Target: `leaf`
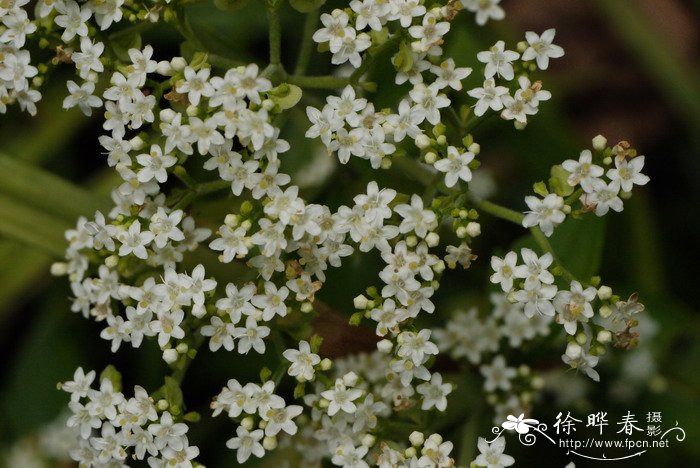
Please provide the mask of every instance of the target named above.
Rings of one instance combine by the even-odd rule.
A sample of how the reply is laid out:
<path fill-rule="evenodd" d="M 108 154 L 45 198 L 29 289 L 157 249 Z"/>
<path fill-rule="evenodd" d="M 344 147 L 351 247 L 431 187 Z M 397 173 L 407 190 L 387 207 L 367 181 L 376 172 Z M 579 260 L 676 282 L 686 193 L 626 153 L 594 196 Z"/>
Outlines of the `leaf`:
<path fill-rule="evenodd" d="M 101 382 L 106 379 L 112 382 L 114 392 L 120 392 L 122 388 L 122 375 L 113 365 L 109 365 L 100 373 L 99 380 Z"/>
<path fill-rule="evenodd" d="M 302 89 L 295 85 L 287 83 L 283 83 L 277 87 L 267 92 L 268 97 L 277 105 L 279 106 L 281 110 L 286 110 L 292 108 L 300 101 L 302 94 Z"/>
<path fill-rule="evenodd" d="M 318 9 L 326 3 L 326 0 L 289 0 L 290 5 L 296 10 L 302 13 L 308 13 Z"/>
<path fill-rule="evenodd" d="M 554 234 L 548 239 L 560 263 L 579 280 L 586 282 L 599 271 L 603 252 L 606 220 L 591 214 L 580 219 L 569 218 L 561 225 L 554 229 Z M 528 235 L 515 242 L 511 248 L 517 252 L 522 248 L 529 248 L 543 255 L 542 249 L 537 245 L 532 236 Z"/>
<path fill-rule="evenodd" d="M 66 245 L 63 233 L 72 226 L 67 222 L 33 208 L 6 196 L 0 195 L 0 233 L 24 244 L 34 246 L 48 253 L 59 257 L 63 256 Z"/>
<path fill-rule="evenodd" d="M 141 35 L 137 32 L 132 32 L 134 33 L 121 35 L 109 42 L 110 45 L 119 60 L 130 63 L 131 61 L 127 50 L 134 48 L 135 49 L 141 50 L 142 44 L 142 40 Z"/>
<path fill-rule="evenodd" d="M 241 9 L 247 6 L 249 0 L 214 0 L 214 5 L 219 9 L 223 11 L 233 12 Z"/>
<path fill-rule="evenodd" d="M 170 411 L 173 415 L 179 414 L 183 406 L 183 394 L 179 384 L 176 380 L 166 375 L 164 388 L 165 398 L 169 405 Z"/>

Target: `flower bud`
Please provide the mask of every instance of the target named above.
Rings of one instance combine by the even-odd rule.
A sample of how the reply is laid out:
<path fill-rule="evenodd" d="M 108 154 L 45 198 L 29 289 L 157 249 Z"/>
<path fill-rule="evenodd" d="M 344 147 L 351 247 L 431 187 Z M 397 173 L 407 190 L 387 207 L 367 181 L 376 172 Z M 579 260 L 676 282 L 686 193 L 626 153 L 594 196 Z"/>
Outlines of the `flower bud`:
<path fill-rule="evenodd" d="M 277 448 L 277 438 L 273 436 L 265 436 L 263 440 L 263 444 L 262 442 L 263 448 L 267 451 L 271 451 Z"/>
<path fill-rule="evenodd" d="M 167 410 L 169 406 L 168 402 L 164 399 L 159 399 L 156 405 L 158 410 L 163 411 Z"/>
<path fill-rule="evenodd" d="M 64 262 L 54 262 L 51 266 L 50 271 L 53 276 L 62 276 L 66 275 L 68 271 L 68 267 L 66 263 Z"/>
<path fill-rule="evenodd" d="M 612 339 L 612 335 L 610 331 L 608 330 L 603 330 L 599 331 L 596 338 L 599 343 L 604 343 L 602 344 L 608 343 L 613 340 Z"/>
<path fill-rule="evenodd" d="M 344 384 L 348 386 L 355 386 L 357 383 L 358 378 L 357 374 L 351 371 L 351 372 L 345 374 L 342 378 Z"/>
<path fill-rule="evenodd" d="M 569 342 L 567 345 L 566 349 L 565 354 L 572 359 L 576 359 L 580 357 L 583 351 L 581 347 L 577 343 L 573 342 Z"/>
<path fill-rule="evenodd" d="M 410 434 L 409 439 L 410 443 L 414 446 L 419 447 L 417 446 L 422 446 L 425 440 L 424 434 L 418 431 L 414 431 Z"/>
<path fill-rule="evenodd" d="M 418 241 L 417 237 L 415 235 L 411 235 L 406 238 L 406 245 L 409 247 L 414 247 L 417 245 Z"/>
<path fill-rule="evenodd" d="M 355 308 L 356 309 L 361 310 L 365 310 L 367 307 L 368 300 L 364 295 L 360 294 L 353 299 L 353 304 Z"/>
<path fill-rule="evenodd" d="M 389 340 L 387 339 L 383 339 L 377 343 L 377 347 L 378 351 L 387 354 L 391 351 L 393 347 L 393 343 Z"/>
<path fill-rule="evenodd" d="M 266 111 L 270 111 L 275 108 L 275 103 L 270 99 L 264 99 L 262 103 L 262 108 L 266 110 Z"/>
<path fill-rule="evenodd" d="M 432 441 L 437 445 L 438 445 L 442 444 L 443 440 L 442 436 L 439 434 L 435 433 L 435 434 L 430 435 L 428 439 Z"/>
<path fill-rule="evenodd" d="M 611 298 L 612 296 L 612 290 L 610 287 L 606 286 L 600 286 L 597 292 L 598 298 L 602 300 L 607 300 Z"/>
<path fill-rule="evenodd" d="M 187 344 L 185 343 L 181 343 L 177 345 L 175 349 L 180 354 L 186 354 L 189 348 Z"/>
<path fill-rule="evenodd" d="M 329 370 L 332 366 L 332 361 L 328 358 L 324 358 L 320 363 L 320 369 L 324 371 L 325 371 Z"/>
<path fill-rule="evenodd" d="M 170 62 L 172 69 L 177 72 L 184 70 L 184 69 L 187 65 L 187 64 L 186 60 L 182 57 L 173 57 Z"/>
<path fill-rule="evenodd" d="M 415 142 L 416 146 L 420 149 L 424 149 L 428 148 L 431 144 L 430 138 L 426 135 L 424 134 L 420 134 L 415 138 Z"/>
<path fill-rule="evenodd" d="M 167 109 L 161 110 L 159 114 L 159 117 L 161 121 L 167 123 L 171 123 L 176 116 L 178 114 L 173 110 L 169 108 Z"/>
<path fill-rule="evenodd" d="M 576 333 L 575 339 L 578 344 L 582 346 L 585 345 L 588 340 L 588 339 L 585 333 L 581 332 L 580 331 L 577 335 Z"/>
<path fill-rule="evenodd" d="M 439 260 L 433 267 L 433 271 L 434 271 L 439 274 L 440 274 L 445 271 L 446 266 L 444 261 L 443 260 Z"/>
<path fill-rule="evenodd" d="M 611 316 L 613 312 L 612 308 L 606 305 L 605 305 L 600 308 L 599 312 L 601 317 L 603 318 L 607 318 Z"/>
<path fill-rule="evenodd" d="M 371 434 L 366 434 L 362 437 L 361 441 L 362 445 L 366 447 L 371 447 L 375 444 L 376 440 L 376 438 Z"/>
<path fill-rule="evenodd" d="M 474 155 L 478 155 L 480 152 L 480 145 L 477 143 L 475 142 L 468 146 L 468 151 L 474 154 Z"/>
<path fill-rule="evenodd" d="M 156 73 L 157 73 L 163 76 L 172 76 L 174 69 L 170 62 L 168 61 L 163 60 L 163 61 L 158 62 L 156 68 Z"/>
<path fill-rule="evenodd" d="M 141 137 L 137 135 L 129 141 L 130 147 L 131 145 L 131 149 L 136 151 L 140 150 L 144 147 L 145 143 Z"/>
<path fill-rule="evenodd" d="M 436 153 L 431 151 L 431 152 L 426 153 L 425 158 L 425 162 L 432 165 L 433 164 L 437 161 L 437 157 Z"/>
<path fill-rule="evenodd" d="M 456 230 L 455 232 L 458 238 L 463 239 L 467 237 L 468 233 L 467 228 L 463 226 L 459 226 Z"/>
<path fill-rule="evenodd" d="M 241 422 L 240 425 L 244 427 L 245 430 L 251 431 L 254 426 L 254 421 L 252 417 L 248 416 L 249 417 L 245 417 Z"/>
<path fill-rule="evenodd" d="M 447 139 L 445 135 L 439 135 L 436 140 L 439 145 L 441 146 L 445 146 L 447 143 Z"/>
<path fill-rule="evenodd" d="M 199 109 L 197 106 L 191 105 L 187 107 L 186 112 L 189 117 L 197 116 Z"/>
<path fill-rule="evenodd" d="M 313 311 L 313 305 L 311 302 L 305 301 L 307 302 L 302 303 L 300 309 L 301 312 L 304 313 L 309 313 Z"/>
<path fill-rule="evenodd" d="M 163 359 L 166 363 L 171 364 L 177 361 L 178 357 L 178 352 L 174 349 L 170 348 L 163 351 Z"/>
<path fill-rule="evenodd" d="M 118 265 L 119 261 L 119 256 L 117 255 L 111 255 L 107 257 L 106 257 L 104 262 L 106 267 L 110 268 L 114 268 Z"/>
<path fill-rule="evenodd" d="M 428 233 L 425 239 L 426 242 L 429 247 L 436 247 L 438 244 L 439 246 L 440 238 L 438 234 L 434 232 L 429 232 L 431 233 Z"/>
<path fill-rule="evenodd" d="M 481 227 L 479 223 L 475 222 L 469 222 L 466 227 L 467 234 L 471 237 L 476 237 L 480 235 L 481 233 Z"/>
<path fill-rule="evenodd" d="M 404 454 L 406 458 L 410 459 L 415 457 L 417 453 L 416 449 L 414 447 L 410 447 L 405 450 Z"/>
<path fill-rule="evenodd" d="M 606 148 L 607 144 L 607 139 L 603 136 L 599 134 L 600 135 L 598 135 L 592 139 L 592 145 L 595 150 L 600 151 L 604 150 Z"/>

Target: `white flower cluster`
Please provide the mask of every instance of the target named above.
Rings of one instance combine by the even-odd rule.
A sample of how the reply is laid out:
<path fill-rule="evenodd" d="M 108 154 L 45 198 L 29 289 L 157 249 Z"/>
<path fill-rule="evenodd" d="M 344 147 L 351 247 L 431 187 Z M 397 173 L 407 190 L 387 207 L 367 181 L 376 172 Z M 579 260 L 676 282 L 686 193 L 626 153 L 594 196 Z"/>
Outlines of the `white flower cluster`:
<path fill-rule="evenodd" d="M 71 400 L 69 407 L 72 413 L 67 422 L 68 427 L 78 428 L 80 433 L 79 446 L 70 453 L 71 458 L 84 466 L 125 466 L 124 462 L 132 457 L 137 460 L 147 460 L 150 467 L 177 466 L 183 468 L 192 468 L 192 461 L 199 453 L 199 449 L 189 444 L 187 433 L 189 429 L 186 424 L 175 422 L 170 412 L 157 410 L 156 406 L 146 390 L 139 386 L 134 386 L 134 397 L 128 398 L 114 386 L 113 381 L 108 378 L 102 378 L 98 390 L 91 387 L 96 375 L 94 370 L 84 374 L 83 368 L 77 368 L 72 381 L 60 384 L 60 388 L 70 394 Z"/>
<path fill-rule="evenodd" d="M 0 113 L 6 113 L 7 105 L 17 102 L 22 110 L 26 110 L 31 115 L 36 115 L 36 104 L 41 98 L 41 94 L 29 80 L 38 76 L 38 69 L 31 64 L 31 53 L 25 49 L 27 36 L 37 31 L 37 26 L 29 19 L 27 11 L 24 7 L 28 4 L 30 0 L 19 0 L 4 3 L 0 7 L 0 56 L 2 56 L 2 64 L 0 68 Z"/>
<path fill-rule="evenodd" d="M 535 188 L 538 194 L 542 195 L 543 199 L 533 196 L 524 197 L 529 209 L 522 223 L 524 227 L 538 226 L 546 236 L 551 236 L 555 227 L 563 222 L 568 214 L 572 212 L 571 205 L 578 198 L 581 204 L 581 212 L 593 212 L 598 216 L 603 216 L 611 210 L 618 212 L 623 211 L 623 198 L 629 198 L 634 185 L 646 185 L 650 178 L 641 172 L 645 162 L 645 156 L 638 156 L 635 150 L 630 148 L 629 143 L 623 141 L 611 148 L 606 148 L 607 140 L 599 135 L 593 139 L 593 150 L 582 150 L 578 160 L 570 159 L 555 167 L 553 173 L 559 168 L 561 176 L 556 179 L 557 185 L 549 184 L 555 193 L 549 193 L 544 183 L 536 184 Z M 569 196 L 566 201 L 562 196 Z M 604 166 L 609 168 L 606 173 Z M 604 173 L 608 180 L 603 179 Z M 595 163 L 599 161 L 602 166 Z"/>

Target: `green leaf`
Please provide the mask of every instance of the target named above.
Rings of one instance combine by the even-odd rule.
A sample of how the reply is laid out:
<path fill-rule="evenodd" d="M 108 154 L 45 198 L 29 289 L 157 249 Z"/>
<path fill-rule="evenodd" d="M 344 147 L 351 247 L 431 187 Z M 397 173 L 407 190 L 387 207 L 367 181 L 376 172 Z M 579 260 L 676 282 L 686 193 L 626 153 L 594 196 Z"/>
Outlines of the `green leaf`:
<path fill-rule="evenodd" d="M 16 200 L 0 194 L 0 233 L 24 244 L 36 247 L 55 256 L 62 257 L 67 244 L 63 236 L 64 232 L 72 226 L 68 222 L 30 207 Z"/>
<path fill-rule="evenodd" d="M 290 5 L 296 10 L 302 13 L 308 13 L 318 9 L 326 3 L 326 0 L 289 0 Z"/>
<path fill-rule="evenodd" d="M 567 197 L 573 193 L 574 189 L 568 182 L 569 172 L 564 169 L 561 165 L 554 165 L 551 170 L 551 175 L 549 182 L 550 189 L 554 191 L 558 195 L 562 197 Z"/>
<path fill-rule="evenodd" d="M 549 239 L 556 257 L 563 266 L 579 280 L 588 282 L 590 278 L 598 273 L 602 258 L 605 236 L 605 218 L 598 217 L 591 214 L 578 219 L 569 218 L 561 225 L 554 229 L 554 233 Z M 522 248 L 529 248 L 541 254 L 543 253 L 532 237 L 528 235 L 517 241 L 511 248 L 517 252 Z"/>
<path fill-rule="evenodd" d="M 164 388 L 165 398 L 169 405 L 170 411 L 173 415 L 179 414 L 182 408 L 183 404 L 183 394 L 179 384 L 176 380 L 166 375 Z"/>
<path fill-rule="evenodd" d="M 101 382 L 106 379 L 112 382 L 114 391 L 117 392 L 121 391 L 122 387 L 122 375 L 113 365 L 109 365 L 100 373 L 99 380 Z"/>
<path fill-rule="evenodd" d="M 277 87 L 270 90 L 267 94 L 270 99 L 283 110 L 289 109 L 295 106 L 301 98 L 302 94 L 302 90 L 298 86 L 287 83 L 283 83 Z"/>
<path fill-rule="evenodd" d="M 66 220 L 72 224 L 76 218 L 82 215 L 93 215 L 96 210 L 105 210 L 112 205 L 108 197 L 98 196 L 60 177 L 27 163 L 2 154 L 0 154 L 0 194 L 5 194 L 34 207 Z"/>
<path fill-rule="evenodd" d="M 111 47 L 119 60 L 126 62 L 131 62 L 128 52 L 129 49 L 135 48 L 140 50 L 142 46 L 142 40 L 141 35 L 137 32 L 132 32 L 134 33 L 121 35 L 110 42 Z"/>
<path fill-rule="evenodd" d="M 399 47 L 399 51 L 393 56 L 392 62 L 396 70 L 402 72 L 408 72 L 412 69 L 413 65 L 413 54 L 410 46 L 404 41 L 402 41 Z"/>

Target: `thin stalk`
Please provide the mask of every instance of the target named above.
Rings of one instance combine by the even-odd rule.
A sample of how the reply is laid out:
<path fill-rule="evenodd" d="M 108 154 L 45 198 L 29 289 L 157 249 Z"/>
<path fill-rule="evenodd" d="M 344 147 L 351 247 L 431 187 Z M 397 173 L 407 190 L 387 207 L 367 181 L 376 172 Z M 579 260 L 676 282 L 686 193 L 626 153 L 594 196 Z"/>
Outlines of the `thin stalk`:
<path fill-rule="evenodd" d="M 294 70 L 294 75 L 305 75 L 313 50 L 313 42 L 312 37 L 316 29 L 318 22 L 319 14 L 319 10 L 314 10 L 306 15 L 305 21 L 302 34 L 302 41 L 296 64 Z"/>
<path fill-rule="evenodd" d="M 287 82 L 298 86 L 302 88 L 311 89 L 336 89 L 341 88 L 349 84 L 350 82 L 349 78 L 329 76 L 310 76 L 292 75 L 287 78 Z"/>

